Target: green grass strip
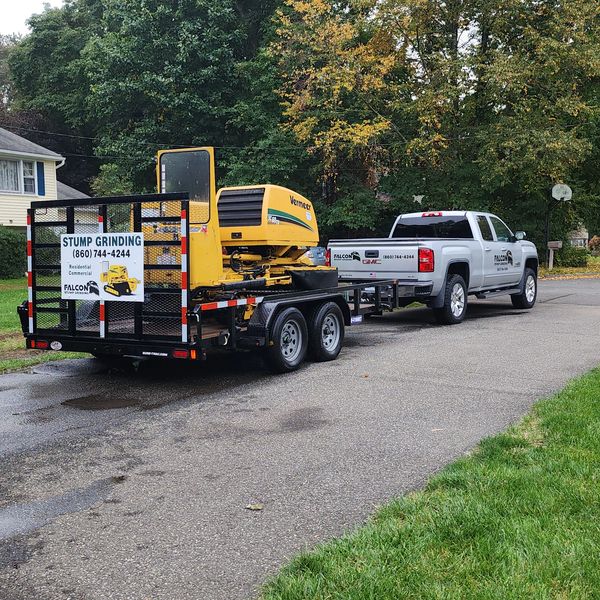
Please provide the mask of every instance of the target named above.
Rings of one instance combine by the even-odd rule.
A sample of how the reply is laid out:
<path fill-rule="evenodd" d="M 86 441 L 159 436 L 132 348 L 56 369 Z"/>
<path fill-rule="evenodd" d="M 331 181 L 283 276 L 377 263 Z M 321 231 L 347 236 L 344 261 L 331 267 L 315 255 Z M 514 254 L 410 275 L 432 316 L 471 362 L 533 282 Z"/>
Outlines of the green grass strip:
<path fill-rule="evenodd" d="M 557 396 L 539 402 L 520 424 L 499 435 L 483 441 L 470 456 L 460 459 L 432 478 L 424 490 L 402 497 L 381 508 L 366 525 L 340 539 L 335 539 L 297 557 L 263 588 L 264 600 L 318 599 L 329 600 L 467 599 L 600 598 L 600 368 L 567 385 Z"/>
<path fill-rule="evenodd" d="M 0 374 L 21 370 L 38 364 L 59 360 L 74 358 L 80 359 L 86 356 L 86 355 L 80 353 L 66 352 L 56 352 L 41 352 L 37 354 L 32 354 L 31 356 L 22 358 L 2 358 L 0 354 Z"/>

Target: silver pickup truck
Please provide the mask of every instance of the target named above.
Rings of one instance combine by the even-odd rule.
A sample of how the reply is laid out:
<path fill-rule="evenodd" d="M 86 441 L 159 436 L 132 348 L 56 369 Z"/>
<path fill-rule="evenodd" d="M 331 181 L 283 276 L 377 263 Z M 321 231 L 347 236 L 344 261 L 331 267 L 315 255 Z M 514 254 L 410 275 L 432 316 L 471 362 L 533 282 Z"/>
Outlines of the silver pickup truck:
<path fill-rule="evenodd" d="M 492 214 L 467 211 L 432 211 L 400 215 L 396 220 L 388 238 L 341 240 L 331 240 L 328 247 L 331 265 L 337 267 L 340 280 L 357 281 L 391 279 L 414 287 L 414 296 L 406 298 L 406 305 L 416 300 L 425 303 L 433 309 L 439 323 L 452 324 L 463 321 L 466 312 L 468 295 L 484 298 L 509 293 L 514 308 L 531 309 L 536 302 L 537 290 L 538 256 L 534 244 L 525 240 L 525 233 L 518 231 L 514 234 L 501 219 Z"/>

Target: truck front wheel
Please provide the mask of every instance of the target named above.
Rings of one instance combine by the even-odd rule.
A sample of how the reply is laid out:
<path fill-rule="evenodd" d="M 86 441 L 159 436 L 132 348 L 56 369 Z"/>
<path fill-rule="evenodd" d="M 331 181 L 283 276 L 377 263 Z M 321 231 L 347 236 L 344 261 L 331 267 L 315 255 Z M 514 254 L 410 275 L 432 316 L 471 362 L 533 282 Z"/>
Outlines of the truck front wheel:
<path fill-rule="evenodd" d="M 535 272 L 530 268 L 526 268 L 524 272 L 524 284 L 522 294 L 511 295 L 511 299 L 513 307 L 521 309 L 529 309 L 533 307 L 536 301 L 537 293 L 537 278 Z"/>
<path fill-rule="evenodd" d="M 304 317 L 300 311 L 292 306 L 282 310 L 275 318 L 271 331 L 270 344 L 265 351 L 265 358 L 267 365 L 271 371 L 281 373 L 293 371 L 298 368 L 306 356 L 308 344 L 307 326 Z"/>
<path fill-rule="evenodd" d="M 344 321 L 341 309 L 335 302 L 326 302 L 316 307 L 309 320 L 309 354 L 312 359 L 319 362 L 335 360 L 339 354 L 343 343 L 344 335 Z"/>
<path fill-rule="evenodd" d="M 445 324 L 456 324 L 463 321 L 467 310 L 467 288 L 464 279 L 458 273 L 448 276 L 444 291 L 444 303 L 442 307 L 433 309 L 435 317 L 438 323 Z"/>

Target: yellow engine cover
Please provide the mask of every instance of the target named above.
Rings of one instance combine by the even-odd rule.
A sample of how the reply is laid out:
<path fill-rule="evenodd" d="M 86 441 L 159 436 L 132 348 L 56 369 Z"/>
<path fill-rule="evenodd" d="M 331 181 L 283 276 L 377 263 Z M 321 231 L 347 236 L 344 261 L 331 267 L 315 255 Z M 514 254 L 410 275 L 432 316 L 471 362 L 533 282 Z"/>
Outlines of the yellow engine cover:
<path fill-rule="evenodd" d="M 281 186 L 267 184 L 222 188 L 217 194 L 217 202 L 221 240 L 223 246 L 289 246 L 312 247 L 318 245 L 319 237 L 317 223 L 312 203 L 298 193 Z"/>

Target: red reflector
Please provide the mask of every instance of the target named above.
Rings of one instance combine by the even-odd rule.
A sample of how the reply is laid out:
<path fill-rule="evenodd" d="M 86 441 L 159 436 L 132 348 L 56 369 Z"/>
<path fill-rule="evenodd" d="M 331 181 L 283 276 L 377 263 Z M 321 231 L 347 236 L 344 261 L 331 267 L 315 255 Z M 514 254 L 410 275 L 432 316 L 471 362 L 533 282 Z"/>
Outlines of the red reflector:
<path fill-rule="evenodd" d="M 172 354 L 173 358 L 183 359 L 187 359 L 189 355 L 189 354 L 188 350 L 182 349 L 176 349 L 172 351 Z"/>
<path fill-rule="evenodd" d="M 434 272 L 434 250 L 427 248 L 419 248 L 418 253 L 418 272 Z"/>
<path fill-rule="evenodd" d="M 49 345 L 48 341 L 40 340 L 36 340 L 38 341 L 33 340 L 32 342 L 32 346 L 33 348 L 42 349 L 48 349 Z"/>
<path fill-rule="evenodd" d="M 331 266 L 331 251 L 329 248 L 326 250 L 325 257 L 325 266 Z"/>

